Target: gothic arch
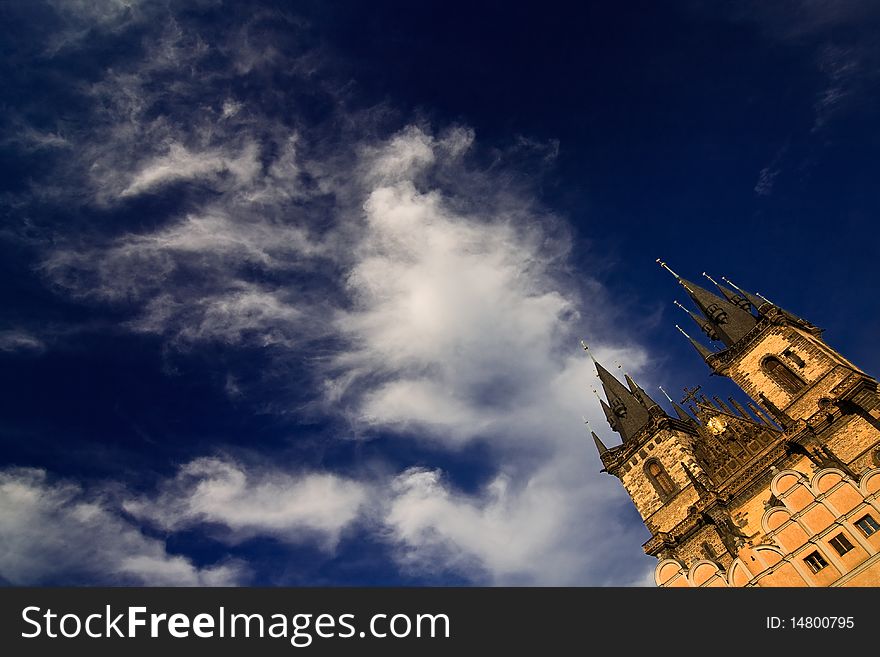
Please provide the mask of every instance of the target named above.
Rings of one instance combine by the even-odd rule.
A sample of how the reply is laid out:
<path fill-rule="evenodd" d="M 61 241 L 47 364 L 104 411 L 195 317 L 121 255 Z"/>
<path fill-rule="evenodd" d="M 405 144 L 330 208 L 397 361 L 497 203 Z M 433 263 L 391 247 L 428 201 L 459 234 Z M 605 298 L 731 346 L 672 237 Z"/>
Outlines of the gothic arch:
<path fill-rule="evenodd" d="M 670 499 L 679 489 L 664 467 L 657 458 L 651 458 L 644 462 L 643 470 L 646 477 L 652 485 L 663 503 Z"/>
<path fill-rule="evenodd" d="M 805 381 L 780 359 L 775 356 L 771 355 L 765 357 L 761 362 L 761 368 L 764 373 L 781 388 L 788 393 L 792 395 L 798 394 L 806 385 Z"/>

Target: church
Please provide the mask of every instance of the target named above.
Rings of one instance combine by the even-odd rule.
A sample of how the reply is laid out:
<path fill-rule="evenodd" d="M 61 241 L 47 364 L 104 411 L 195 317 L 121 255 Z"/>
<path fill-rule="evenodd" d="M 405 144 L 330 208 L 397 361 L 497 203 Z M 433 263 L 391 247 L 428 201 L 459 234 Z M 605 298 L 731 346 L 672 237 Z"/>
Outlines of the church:
<path fill-rule="evenodd" d="M 684 308 L 716 349 L 711 349 L 679 328 L 714 374 L 729 377 L 752 399 L 747 409 L 733 398 L 708 397 L 690 389 L 679 405 L 667 396 L 673 412 L 668 413 L 627 374 L 622 382 L 596 361 L 595 365 L 606 398 L 599 400 L 611 428 L 620 435 L 621 443 L 610 447 L 593 431 L 604 471 L 620 479 L 651 535 L 643 550 L 658 559 L 654 578 L 659 587 L 880 586 L 880 400 L 877 381 L 824 342 L 821 328 L 722 277 L 723 285 L 711 279 L 713 291 L 684 279 L 658 259 L 675 278 L 695 305 L 693 311 Z"/>

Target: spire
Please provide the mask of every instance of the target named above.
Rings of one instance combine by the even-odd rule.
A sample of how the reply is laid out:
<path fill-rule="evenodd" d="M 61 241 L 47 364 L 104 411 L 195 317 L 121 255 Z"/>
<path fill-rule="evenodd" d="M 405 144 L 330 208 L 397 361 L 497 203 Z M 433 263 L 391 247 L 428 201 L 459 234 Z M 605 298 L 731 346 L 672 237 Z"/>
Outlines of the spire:
<path fill-rule="evenodd" d="M 755 294 L 767 304 L 768 304 L 774 307 L 794 321 L 800 322 L 809 326 L 813 326 L 811 323 L 783 308 L 768 299 L 759 293 Z"/>
<path fill-rule="evenodd" d="M 738 402 L 732 397 L 727 397 L 730 403 L 739 413 L 743 418 L 751 420 L 751 418 L 749 415 L 739 402 Z"/>
<path fill-rule="evenodd" d="M 693 485 L 699 496 L 701 497 L 708 493 L 708 491 L 704 485 L 688 467 L 685 463 L 681 463 L 682 467 L 686 475 L 689 480 Z"/>
<path fill-rule="evenodd" d="M 659 405 L 625 372 L 624 376 L 628 386 L 633 395 L 648 409 Z"/>
<path fill-rule="evenodd" d="M 696 350 L 705 361 L 707 359 L 714 354 L 707 348 L 700 343 L 695 340 L 689 335 L 676 323 L 676 328 L 688 339 Z"/>
<path fill-rule="evenodd" d="M 617 418 L 614 413 L 605 401 L 600 398 L 600 404 L 608 422 L 611 429 L 615 431 L 620 432 L 619 425 Z"/>
<path fill-rule="evenodd" d="M 732 345 L 745 335 L 756 325 L 757 321 L 751 313 L 723 298 L 691 282 L 683 279 L 664 262 L 658 258 L 656 262 L 663 268 L 670 272 L 683 287 L 705 317 L 709 319 L 718 333 L 718 338 L 728 346 Z"/>
<path fill-rule="evenodd" d="M 584 423 L 590 431 L 592 437 L 600 457 L 604 455 L 608 450 L 597 434 L 590 428 L 590 424 L 588 419 L 584 416 Z"/>
<path fill-rule="evenodd" d="M 713 398 L 720 409 L 732 415 L 735 415 L 734 411 L 730 407 L 725 404 L 721 398 L 717 396 L 713 396 Z"/>
<path fill-rule="evenodd" d="M 604 455 L 608 450 L 602 442 L 598 435 L 593 431 L 590 432 L 600 456 Z"/>
<path fill-rule="evenodd" d="M 608 403 L 600 398 L 600 404 L 611 428 L 620 434 L 624 442 L 630 438 L 647 425 L 650 419 L 648 408 L 657 405 L 627 374 L 626 379 L 629 386 L 629 390 L 615 377 L 596 361 L 585 342 L 581 340 L 581 345 L 590 356 L 594 363 Z"/>
<path fill-rule="evenodd" d="M 749 301 L 752 306 L 760 313 L 760 308 L 766 301 L 753 294 L 746 291 L 740 288 L 730 280 L 723 276 L 720 278 L 730 285 L 741 294 L 742 294 L 745 299 Z"/>
<path fill-rule="evenodd" d="M 750 402 L 747 404 L 749 408 L 762 423 L 768 425 L 766 426 L 772 427 L 773 425 L 763 412 L 753 403 Z"/>
<path fill-rule="evenodd" d="M 687 412 L 679 405 L 675 402 L 673 400 L 663 388 L 658 386 L 661 391 L 673 407 L 679 419 L 686 422 L 692 422 L 693 418 L 687 414 Z"/>
<path fill-rule="evenodd" d="M 673 300 L 673 304 L 688 314 L 691 318 L 712 341 L 719 341 L 720 339 L 719 333 L 715 324 L 709 320 L 704 318 L 700 318 L 689 310 L 677 300 Z"/>
<path fill-rule="evenodd" d="M 782 410 L 780 409 L 762 393 L 759 393 L 760 400 L 781 427 L 786 428 L 792 423 L 792 419 Z"/>
<path fill-rule="evenodd" d="M 702 275 L 714 284 L 718 290 L 722 293 L 724 297 L 734 305 L 741 308 L 747 312 L 751 312 L 752 305 L 746 297 L 738 295 L 731 290 L 723 286 L 713 279 L 710 275 L 702 271 Z"/>
<path fill-rule="evenodd" d="M 720 339 L 725 345 L 729 346 L 735 343 L 749 332 L 757 323 L 755 317 L 749 312 L 721 297 L 691 282 L 680 278 L 680 282 L 699 309 L 717 328 Z"/>

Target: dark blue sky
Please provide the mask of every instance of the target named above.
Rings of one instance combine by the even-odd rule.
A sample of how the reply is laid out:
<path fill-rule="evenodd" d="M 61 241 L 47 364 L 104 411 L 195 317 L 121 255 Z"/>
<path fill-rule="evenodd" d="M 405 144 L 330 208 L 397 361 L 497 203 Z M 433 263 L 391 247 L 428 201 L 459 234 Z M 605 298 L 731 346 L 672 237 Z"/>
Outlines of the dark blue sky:
<path fill-rule="evenodd" d="M 0 420 L 3 532 L 17 537 L 0 573 L 10 583 L 462 584 L 642 584 L 652 564 L 639 551 L 646 532 L 617 482 L 603 476 L 579 423 L 585 414 L 607 438 L 575 338 L 585 337 L 652 386 L 701 385 L 725 397 L 734 387 L 713 379 L 675 329 L 677 286 L 653 261 L 660 255 L 684 276 L 725 275 L 827 329 L 827 341 L 870 373 L 877 373 L 876 241 L 880 14 L 869 2 L 506 3 L 406 2 L 340 3 L 107 2 L 82 8 L 59 2 L 6 3 L 0 9 L 4 101 L 0 109 L 0 268 Z"/>

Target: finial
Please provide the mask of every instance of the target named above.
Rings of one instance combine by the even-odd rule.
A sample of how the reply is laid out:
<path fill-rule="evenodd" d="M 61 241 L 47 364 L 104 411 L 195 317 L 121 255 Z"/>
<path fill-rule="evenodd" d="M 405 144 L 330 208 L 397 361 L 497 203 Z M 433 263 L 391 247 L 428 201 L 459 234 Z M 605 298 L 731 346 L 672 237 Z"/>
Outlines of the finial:
<path fill-rule="evenodd" d="M 757 296 L 766 302 L 774 305 L 776 305 L 760 293 L 758 292 L 756 292 L 756 296 Z"/>
<path fill-rule="evenodd" d="M 670 272 L 676 279 L 680 280 L 680 276 L 674 271 L 664 262 L 659 258 L 657 258 L 656 261 L 660 266 Z"/>
<path fill-rule="evenodd" d="M 590 357 L 593 361 L 594 363 L 596 362 L 595 358 L 592 353 L 589 349 L 589 347 L 585 341 L 581 339 L 580 343 L 585 352 L 587 352 Z"/>
<path fill-rule="evenodd" d="M 718 283 L 709 275 L 705 272 L 702 272 L 702 276 L 703 276 L 713 283 L 714 285 L 718 286 Z"/>
<path fill-rule="evenodd" d="M 691 314 L 691 311 L 686 307 L 682 304 L 676 300 L 673 300 L 673 304 L 688 313 Z"/>
<path fill-rule="evenodd" d="M 673 403 L 673 401 L 669 394 L 665 391 L 662 386 L 658 386 L 658 387 L 670 403 Z"/>
<path fill-rule="evenodd" d="M 675 326 L 683 335 L 689 339 L 692 339 L 690 335 L 686 332 L 677 324 Z"/>
<path fill-rule="evenodd" d="M 724 276 L 722 276 L 721 279 L 730 285 L 739 292 L 744 294 L 743 290 L 740 288 L 734 283 L 728 279 Z"/>

